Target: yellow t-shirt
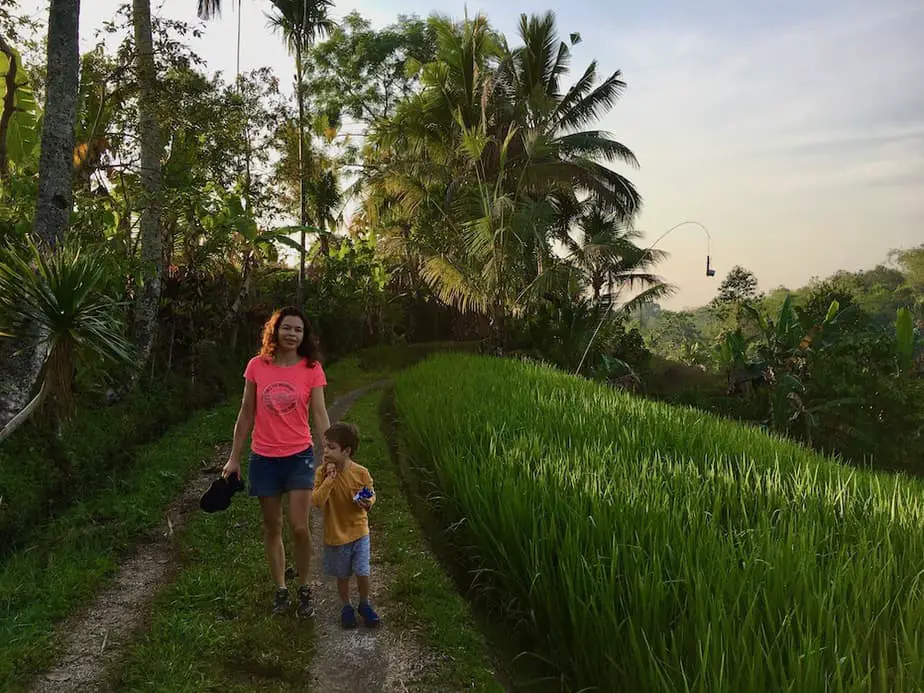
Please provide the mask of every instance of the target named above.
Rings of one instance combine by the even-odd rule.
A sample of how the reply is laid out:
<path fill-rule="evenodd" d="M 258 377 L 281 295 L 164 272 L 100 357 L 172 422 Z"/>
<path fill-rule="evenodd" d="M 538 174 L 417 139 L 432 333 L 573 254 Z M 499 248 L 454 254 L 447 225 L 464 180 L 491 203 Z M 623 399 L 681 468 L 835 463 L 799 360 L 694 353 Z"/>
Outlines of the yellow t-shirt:
<path fill-rule="evenodd" d="M 368 469 L 354 462 L 349 462 L 335 478 L 327 477 L 324 470 L 326 465 L 322 464 L 317 470 L 313 502 L 315 506 L 323 510 L 325 544 L 335 546 L 351 543 L 369 534 L 367 512 L 352 499 L 364 486 L 373 489 L 373 481 Z M 373 496 L 369 502 L 374 503 L 377 497 Z"/>

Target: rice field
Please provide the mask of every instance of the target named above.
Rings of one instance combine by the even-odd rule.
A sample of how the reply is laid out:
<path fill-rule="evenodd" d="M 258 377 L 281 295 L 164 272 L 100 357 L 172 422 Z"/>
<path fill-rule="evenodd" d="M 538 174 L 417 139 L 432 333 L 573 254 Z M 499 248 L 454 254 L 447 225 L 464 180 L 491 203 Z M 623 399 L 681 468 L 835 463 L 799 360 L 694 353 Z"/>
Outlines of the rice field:
<path fill-rule="evenodd" d="M 519 362 L 447 354 L 428 360 L 397 379 L 395 396 L 402 446 L 414 468 L 435 487 L 431 502 L 491 602 L 507 613 L 512 627 L 530 634 L 535 652 L 558 671 L 566 690 L 708 693 L 756 691 L 831 692 L 924 690 L 924 504 L 921 483 L 910 479 L 850 469 L 793 444 L 694 410 L 653 403 L 549 369 Z"/>

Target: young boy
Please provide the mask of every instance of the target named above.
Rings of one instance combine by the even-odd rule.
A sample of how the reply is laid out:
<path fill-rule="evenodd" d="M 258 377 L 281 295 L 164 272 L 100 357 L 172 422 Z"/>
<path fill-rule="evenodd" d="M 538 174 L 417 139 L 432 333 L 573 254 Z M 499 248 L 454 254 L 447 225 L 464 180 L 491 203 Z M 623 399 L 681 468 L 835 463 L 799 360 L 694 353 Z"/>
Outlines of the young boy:
<path fill-rule="evenodd" d="M 357 626 L 356 612 L 350 602 L 350 576 L 355 575 L 360 598 L 358 611 L 367 627 L 378 626 L 379 618 L 369 602 L 370 580 L 370 542 L 367 512 L 375 501 L 372 478 L 368 470 L 353 460 L 359 445 L 359 431 L 353 424 L 339 423 L 330 427 L 325 434 L 323 462 L 317 472 L 313 499 L 314 505 L 323 510 L 325 547 L 324 558 L 324 572 L 337 579 L 339 594 L 343 604 L 341 616 L 342 625 L 348 629 Z M 357 498 L 357 493 L 367 488 L 364 497 Z"/>

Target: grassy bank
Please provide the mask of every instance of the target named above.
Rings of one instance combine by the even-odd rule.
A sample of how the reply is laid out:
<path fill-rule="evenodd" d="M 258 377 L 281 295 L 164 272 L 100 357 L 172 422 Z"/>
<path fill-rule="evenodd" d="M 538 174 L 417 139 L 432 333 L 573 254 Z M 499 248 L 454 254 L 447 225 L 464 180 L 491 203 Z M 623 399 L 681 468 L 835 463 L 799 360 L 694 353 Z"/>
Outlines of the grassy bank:
<path fill-rule="evenodd" d="M 467 567 L 478 571 L 483 598 L 503 612 L 526 647 L 547 660 L 569 689 L 672 691 L 912 691 L 924 682 L 924 659 L 917 644 L 924 625 L 920 577 L 924 562 L 924 506 L 918 481 L 846 469 L 805 449 L 699 412 L 646 401 L 554 371 L 498 359 L 438 356 L 398 378 L 396 404 L 405 451 L 434 488 L 433 501 Z"/>
<path fill-rule="evenodd" d="M 494 680 L 492 659 L 487 642 L 478 631 L 468 603 L 456 592 L 454 584 L 430 552 L 401 487 L 397 461 L 391 457 L 385 432 L 389 422 L 382 419 L 388 415 L 382 408 L 383 393 L 378 393 L 359 401 L 347 418 L 359 426 L 363 437 L 360 459 L 373 473 L 379 502 L 371 519 L 378 560 L 392 580 L 384 596 L 389 610 L 392 629 L 414 634 L 433 656 L 437 667 L 429 671 L 424 690 L 454 691 L 473 690 L 499 692 L 505 690 Z"/>
<path fill-rule="evenodd" d="M 53 661 L 58 653 L 54 628 L 56 622 L 88 603 L 101 585 L 117 571 L 120 558 L 128 553 L 139 539 L 163 524 L 163 512 L 173 498 L 206 461 L 214 463 L 216 443 L 227 441 L 237 409 L 231 404 L 214 410 L 198 412 L 186 422 L 169 430 L 160 440 L 135 450 L 131 464 L 109 482 L 105 489 L 73 505 L 46 525 L 29 545 L 10 555 L 0 568 L 0 689 L 7 691 L 23 690 L 28 679 Z"/>
<path fill-rule="evenodd" d="M 57 437 L 38 422 L 38 417 L 27 423 L 0 446 L 0 557 L 29 542 L 44 526 L 46 522 L 67 510 L 74 501 L 94 495 L 131 467 L 140 446 L 155 440 L 171 427 L 186 421 L 193 412 L 215 406 L 224 400 L 239 381 L 239 359 L 229 358 L 211 360 L 194 384 L 189 378 L 169 376 L 147 384 L 115 405 L 106 405 L 99 396 L 79 395 L 76 417 L 64 426 L 61 436 Z"/>

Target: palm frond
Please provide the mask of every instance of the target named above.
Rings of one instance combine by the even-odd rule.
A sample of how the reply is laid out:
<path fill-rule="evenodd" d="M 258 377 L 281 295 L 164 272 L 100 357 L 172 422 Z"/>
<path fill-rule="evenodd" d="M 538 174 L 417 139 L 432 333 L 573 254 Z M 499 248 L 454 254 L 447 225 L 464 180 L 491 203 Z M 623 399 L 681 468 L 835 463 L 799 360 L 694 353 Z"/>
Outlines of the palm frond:
<path fill-rule="evenodd" d="M 661 283 L 644 290 L 621 306 L 622 313 L 629 315 L 634 313 L 643 306 L 663 300 L 675 294 L 677 289 L 675 286 L 665 283 Z"/>
<path fill-rule="evenodd" d="M 623 144 L 613 139 L 610 133 L 603 131 L 585 131 L 568 134 L 553 140 L 552 145 L 557 147 L 563 157 L 583 157 L 591 159 L 602 159 L 608 162 L 619 161 L 636 168 L 640 165 L 633 152 Z"/>
<path fill-rule="evenodd" d="M 528 99 L 540 93 L 547 96 L 557 96 L 559 78 L 567 69 L 569 53 L 567 45 L 558 41 L 554 13 L 548 11 L 543 16 L 521 14 L 519 29 L 519 34 L 525 45 L 514 51 L 514 62 L 517 67 L 520 97 Z M 560 46 L 556 52 L 556 42 Z"/>
<path fill-rule="evenodd" d="M 568 107 L 559 111 L 555 129 L 561 131 L 567 131 L 584 127 L 597 121 L 606 112 L 612 109 L 626 88 L 626 84 L 622 79 L 621 72 L 617 71 L 590 92 L 582 97 L 574 100 Z"/>
<path fill-rule="evenodd" d="M 429 259 L 423 269 L 422 277 L 441 300 L 450 305 L 454 305 L 464 312 L 486 312 L 490 304 L 489 297 L 483 289 L 474 284 L 466 274 L 444 256 L 436 256 Z"/>
<path fill-rule="evenodd" d="M 555 111 L 552 115 L 552 122 L 557 124 L 564 113 L 566 113 L 591 92 L 597 80 L 597 61 L 592 61 L 578 80 L 572 85 L 556 107 Z"/>
<path fill-rule="evenodd" d="M 570 162 L 574 182 L 578 187 L 591 195 L 609 210 L 619 214 L 620 218 L 629 219 L 635 216 L 641 210 L 642 202 L 642 197 L 633 184 L 624 176 L 590 159 L 582 157 Z"/>
<path fill-rule="evenodd" d="M 333 32 L 337 25 L 328 15 L 328 11 L 334 4 L 329 0 L 270 0 L 275 11 L 266 14 L 268 28 L 277 33 L 281 34 L 290 54 L 295 55 L 300 50 L 305 50 L 309 45 Z"/>
<path fill-rule="evenodd" d="M 36 332 L 45 335 L 44 339 L 53 346 L 67 342 L 73 344 L 78 358 L 99 358 L 123 363 L 131 360 L 133 351 L 124 334 L 124 327 L 118 305 L 108 292 L 110 267 L 103 250 L 85 250 L 73 242 L 62 244 L 47 258 L 31 240 L 25 253 L 10 246 L 0 250 L 0 315 L 4 316 L 0 331 L 19 339 Z"/>

